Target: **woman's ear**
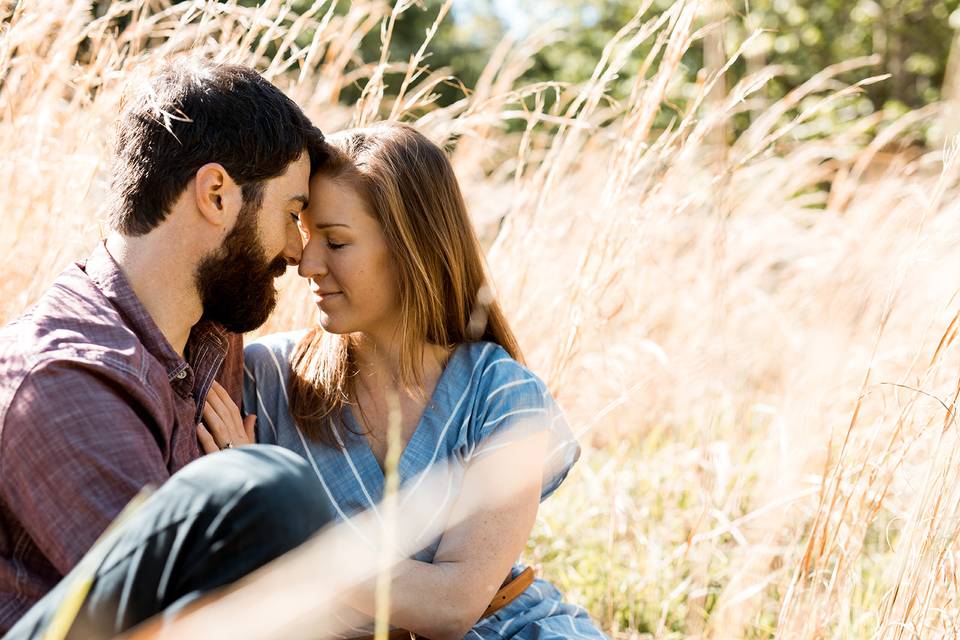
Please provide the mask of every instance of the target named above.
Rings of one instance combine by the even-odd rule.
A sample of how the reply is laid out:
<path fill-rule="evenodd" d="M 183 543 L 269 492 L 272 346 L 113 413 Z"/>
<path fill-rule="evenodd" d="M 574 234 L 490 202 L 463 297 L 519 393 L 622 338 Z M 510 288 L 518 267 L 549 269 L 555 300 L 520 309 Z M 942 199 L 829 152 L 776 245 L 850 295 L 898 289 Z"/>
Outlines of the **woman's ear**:
<path fill-rule="evenodd" d="M 242 204 L 242 191 L 220 163 L 208 163 L 198 170 L 195 179 L 195 188 L 196 206 L 201 216 L 214 226 L 227 230 L 231 229 L 235 223 Z"/>

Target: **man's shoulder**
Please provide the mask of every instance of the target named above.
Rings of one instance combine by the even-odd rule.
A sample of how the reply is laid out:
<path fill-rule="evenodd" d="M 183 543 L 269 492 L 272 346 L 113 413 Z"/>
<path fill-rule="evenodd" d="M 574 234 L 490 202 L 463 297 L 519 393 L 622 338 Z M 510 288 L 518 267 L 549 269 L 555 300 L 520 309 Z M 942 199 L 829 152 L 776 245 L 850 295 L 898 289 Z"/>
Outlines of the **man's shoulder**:
<path fill-rule="evenodd" d="M 140 340 L 127 324 L 120 313 L 78 267 L 71 267 L 62 273 L 42 296 L 22 315 L 0 329 L 0 419 L 19 387 L 29 377 L 50 369 L 57 369 L 83 376 L 101 368 L 121 377 L 130 377 L 145 383 L 147 367 L 146 353 Z"/>

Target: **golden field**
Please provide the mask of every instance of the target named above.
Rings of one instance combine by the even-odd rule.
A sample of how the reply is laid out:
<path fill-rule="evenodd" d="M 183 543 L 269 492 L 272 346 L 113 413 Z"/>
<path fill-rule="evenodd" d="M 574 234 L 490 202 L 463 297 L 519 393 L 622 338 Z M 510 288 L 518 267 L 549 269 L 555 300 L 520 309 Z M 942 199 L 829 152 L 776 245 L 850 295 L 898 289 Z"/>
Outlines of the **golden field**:
<path fill-rule="evenodd" d="M 949 105 L 937 104 L 899 116 L 874 136 L 880 113 L 815 137 L 805 133 L 859 90 L 836 81 L 839 72 L 860 68 L 864 82 L 882 81 L 869 60 L 854 60 L 826 70 L 780 101 L 763 100 L 763 85 L 779 70 L 765 67 L 738 84 L 721 82 L 725 68 L 706 71 L 693 94 L 668 118 L 683 54 L 705 34 L 699 2 L 678 0 L 666 11 L 641 13 L 612 40 L 588 83 L 524 85 L 520 80 L 532 53 L 557 34 L 539 32 L 496 49 L 479 83 L 454 105 L 436 108 L 431 95 L 448 74 L 426 68 L 430 58 L 359 60 L 354 53 L 363 35 L 381 30 L 384 41 L 412 3 L 355 2 L 343 13 L 321 2 L 300 16 L 276 0 L 252 10 L 230 2 L 117 2 L 96 21 L 84 1 L 27 0 L 3 3 L 0 53 L 0 321 L 21 313 L 70 261 L 83 257 L 105 230 L 100 216 L 109 179 L 110 133 L 125 86 L 165 56 L 187 52 L 252 65 L 290 94 L 325 132 L 387 118 L 408 121 L 449 149 L 485 248 L 493 280 L 533 370 L 546 379 L 583 439 L 584 455 L 562 490 L 544 504 L 526 557 L 616 638 L 952 638 L 960 636 L 960 448 L 956 415 L 960 376 L 956 339 L 960 328 L 960 145 L 943 133 L 942 143 L 890 154 L 916 140 L 919 128 L 944 129 Z M 304 286 L 290 273 L 268 331 L 305 326 L 314 319 Z M 613 99 L 609 86 L 638 47 L 655 44 L 627 99 Z M 727 145 L 717 133 L 746 111 L 752 124 Z M 343 86 L 365 81 L 363 97 L 350 108 L 337 103 Z M 387 72 L 407 74 L 402 83 L 383 81 Z"/>

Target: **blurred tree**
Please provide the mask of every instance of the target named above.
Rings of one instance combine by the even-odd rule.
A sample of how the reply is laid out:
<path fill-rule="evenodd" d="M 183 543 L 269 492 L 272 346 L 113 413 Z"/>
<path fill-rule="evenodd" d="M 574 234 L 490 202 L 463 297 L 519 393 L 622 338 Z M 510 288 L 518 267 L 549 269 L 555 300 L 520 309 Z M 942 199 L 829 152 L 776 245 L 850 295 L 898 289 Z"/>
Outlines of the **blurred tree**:
<path fill-rule="evenodd" d="M 482 71 L 488 55 L 503 34 L 504 28 L 488 0 L 471 0 L 470 12 L 459 10 L 456 1 L 450 14 L 442 21 L 428 49 L 428 56 L 424 63 L 432 69 L 448 68 L 459 82 L 446 84 L 438 88 L 440 105 L 450 104 L 463 96 L 463 87 L 473 87 Z M 401 14 L 395 25 L 389 47 L 391 62 L 406 62 L 422 46 L 428 30 L 434 22 L 445 0 L 418 0 L 414 6 Z M 365 62 L 376 62 L 381 56 L 381 35 L 379 29 L 374 29 L 362 41 L 356 58 Z M 361 83 L 352 87 L 345 87 L 339 96 L 343 102 L 352 102 L 358 98 L 363 88 Z M 296 0 L 293 4 L 294 11 L 301 14 L 318 0 Z M 385 79 L 389 88 L 398 89 L 404 74 L 388 74 Z M 335 12 L 343 15 L 349 10 L 350 2 L 336 3 Z M 256 6 L 263 0 L 239 0 L 239 5 Z M 306 31 L 301 38 L 305 46 L 313 36 L 312 32 Z M 396 1 L 390 0 L 384 3 L 384 10 L 389 11 Z"/>
<path fill-rule="evenodd" d="M 749 13 L 738 24 L 743 32 L 756 28 L 770 29 L 761 42 L 759 54 L 767 59 L 786 62 L 797 67 L 799 78 L 808 77 L 820 69 L 845 59 L 874 54 L 881 57 L 880 71 L 890 73 L 891 80 L 868 87 L 868 95 L 877 108 L 892 103 L 914 108 L 939 99 L 956 22 L 960 19 L 960 0 L 783 0 L 751 0 Z"/>
<path fill-rule="evenodd" d="M 829 65 L 853 58 L 877 54 L 883 60 L 876 71 L 891 73 L 891 80 L 868 87 L 867 94 L 874 107 L 895 106 L 916 107 L 939 99 L 954 31 L 960 26 L 960 0 L 715 0 L 714 4 L 723 4 L 728 19 L 724 31 L 725 54 L 729 55 L 754 30 L 763 28 L 764 32 L 747 56 L 751 67 L 772 63 L 789 65 L 795 72 L 771 84 L 772 97 L 778 97 Z M 566 22 L 572 34 L 543 52 L 534 73 L 538 78 L 584 79 L 588 76 L 605 43 L 641 6 L 643 0 L 545 0 L 556 6 L 554 15 Z M 701 41 L 688 55 L 686 62 L 691 79 L 704 64 L 704 45 Z M 655 0 L 654 7 L 663 9 L 673 4 L 672 0 Z M 746 73 L 747 64 L 733 68 L 735 75 Z"/>
<path fill-rule="evenodd" d="M 428 57 L 425 62 L 432 69 L 448 68 L 461 84 L 452 83 L 439 87 L 440 104 L 448 104 L 463 97 L 463 87 L 472 87 L 480 76 L 489 55 L 505 32 L 504 26 L 491 5 L 491 0 L 468 0 L 469 10 L 461 10 L 462 2 L 455 2 L 451 12 L 441 24 L 428 50 Z M 418 0 L 412 8 L 404 12 L 396 23 L 390 44 L 390 61 L 406 62 L 420 47 L 445 0 Z M 381 42 L 379 29 L 374 29 L 364 38 L 356 55 L 357 61 L 374 62 L 380 58 Z M 343 16 L 350 8 L 350 0 L 295 0 L 290 4 L 294 14 L 302 14 L 320 1 L 326 6 L 335 3 L 335 12 Z M 91 13 L 97 17 L 102 17 L 117 0 L 91 0 Z M 362 89 L 362 84 L 344 88 L 339 97 L 345 102 L 350 102 L 358 98 Z M 124 11 L 115 21 L 120 29 L 131 21 L 133 15 Z M 309 44 L 314 32 L 306 29 L 298 39 L 298 44 L 305 46 Z M 396 89 L 403 78 L 401 73 L 386 77 L 386 83 Z M 239 6 L 254 7 L 262 4 L 264 0 L 238 0 Z M 385 0 L 383 4 L 384 11 L 389 11 L 395 0 Z M 266 56 L 273 56 L 278 42 L 266 49 Z"/>
<path fill-rule="evenodd" d="M 728 86 L 750 71 L 771 63 L 789 66 L 791 73 L 773 80 L 766 89 L 769 99 L 778 98 L 830 64 L 876 53 L 882 61 L 873 72 L 892 74 L 889 80 L 866 87 L 867 108 L 900 110 L 919 107 L 940 98 L 954 34 L 960 29 L 960 0 L 710 0 L 703 20 L 726 16 L 721 37 L 707 37 L 689 50 L 684 60 L 688 86 L 706 66 L 714 68 L 757 29 L 764 30 L 741 62 L 734 66 Z M 529 24 L 552 23 L 565 30 L 565 36 L 538 53 L 524 81 L 553 80 L 576 82 L 588 79 L 602 51 L 613 35 L 634 16 L 645 0 L 540 0 L 511 8 L 510 13 L 530 15 Z M 456 0 L 450 15 L 441 23 L 425 62 L 432 68 L 447 68 L 466 87 L 472 88 L 495 46 L 509 26 L 501 16 L 503 7 L 494 0 Z M 418 49 L 444 0 L 420 0 L 397 21 L 390 49 L 390 60 L 405 61 Z M 369 62 L 379 59 L 381 34 L 375 28 L 362 42 L 356 59 Z M 647 50 L 641 47 L 621 74 L 620 87 L 614 87 L 614 96 L 623 97 Z M 463 87 L 453 83 L 440 88 L 440 105 L 448 104 L 463 96 Z M 344 88 L 339 98 L 348 103 L 360 95 L 362 84 Z M 676 0 L 653 0 L 648 16 L 669 8 Z M 92 0 L 94 15 L 103 15 L 112 0 Z M 301 12 L 312 5 L 314 0 L 295 0 L 294 9 Z M 399 75 L 387 76 L 388 91 L 400 83 Z M 841 79 L 851 82 L 863 77 L 866 72 L 860 71 Z M 335 10 L 346 13 L 351 3 L 341 0 Z M 241 5 L 254 6 L 263 0 L 239 0 Z M 383 5 L 387 11 L 394 1 L 387 0 Z M 305 32 L 301 37 L 307 41 L 313 35 Z"/>

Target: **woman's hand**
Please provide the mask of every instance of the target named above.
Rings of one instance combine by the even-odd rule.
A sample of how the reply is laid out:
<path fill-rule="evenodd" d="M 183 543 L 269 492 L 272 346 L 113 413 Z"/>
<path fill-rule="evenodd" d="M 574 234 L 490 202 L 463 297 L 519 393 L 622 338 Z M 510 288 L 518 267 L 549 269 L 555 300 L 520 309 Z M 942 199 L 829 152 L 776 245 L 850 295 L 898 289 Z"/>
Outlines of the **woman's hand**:
<path fill-rule="evenodd" d="M 214 380 L 208 394 L 202 413 L 202 421 L 197 428 L 197 436 L 204 455 L 225 449 L 255 443 L 255 429 L 256 416 L 252 415 L 242 418 L 238 407 L 223 387 Z"/>

